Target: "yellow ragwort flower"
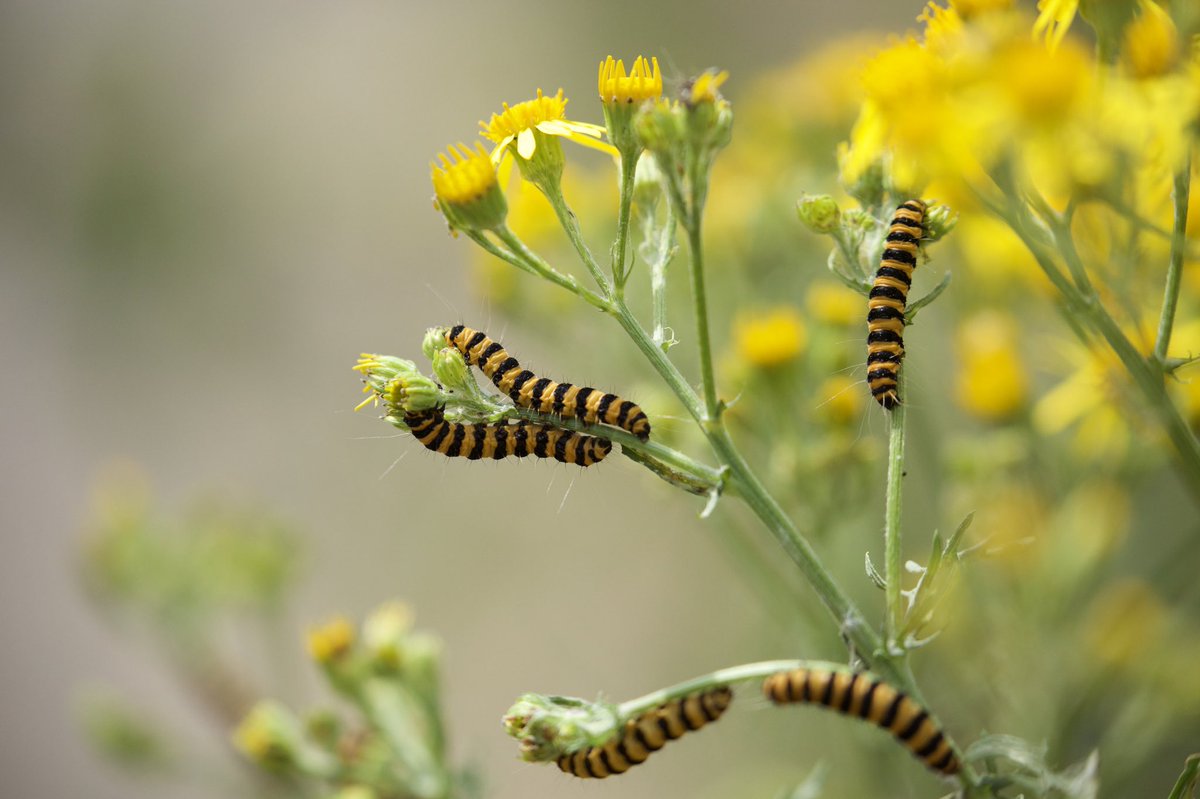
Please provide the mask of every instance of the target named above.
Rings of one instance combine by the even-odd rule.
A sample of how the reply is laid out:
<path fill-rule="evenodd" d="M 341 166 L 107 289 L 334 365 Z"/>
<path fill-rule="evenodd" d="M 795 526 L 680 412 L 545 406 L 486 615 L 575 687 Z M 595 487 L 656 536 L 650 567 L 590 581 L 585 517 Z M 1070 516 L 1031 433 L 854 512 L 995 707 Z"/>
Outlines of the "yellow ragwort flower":
<path fill-rule="evenodd" d="M 1034 24 L 1033 33 L 1034 38 L 1044 38 L 1048 47 L 1052 50 L 1058 47 L 1071 25 L 1078 10 L 1079 0 L 1038 0 L 1038 8 L 1039 14 Z"/>
<path fill-rule="evenodd" d="M 735 337 L 738 354 L 742 360 L 760 368 L 776 367 L 794 359 L 802 352 L 807 340 L 807 332 L 799 312 L 791 306 L 782 306 L 763 313 L 743 316 L 735 322 Z"/>
<path fill-rule="evenodd" d="M 329 663 L 347 653 L 354 642 L 354 630 L 349 620 L 342 616 L 338 616 L 320 626 L 312 628 L 307 632 L 307 646 L 311 657 L 318 663 Z"/>
<path fill-rule="evenodd" d="M 847 326 L 861 324 L 865 318 L 865 307 L 862 296 L 839 284 L 821 280 L 811 285 L 806 294 L 805 300 L 809 313 L 816 319 L 827 324 L 837 326 Z"/>
<path fill-rule="evenodd" d="M 598 90 L 601 101 L 606 104 L 617 103 L 637 104 L 661 96 L 663 87 L 660 69 L 656 58 L 651 58 L 648 62 L 643 56 L 637 56 L 627 76 L 622 60 L 616 60 L 610 55 L 599 65 L 598 80 Z"/>
<path fill-rule="evenodd" d="M 465 205 L 482 198 L 489 190 L 498 184 L 494 166 L 482 144 L 477 142 L 474 150 L 460 143 L 457 149 L 452 145 L 446 149 L 450 156 L 438 153 L 438 163 L 430 162 L 431 176 L 436 196 L 441 201 L 458 205 Z"/>
<path fill-rule="evenodd" d="M 704 102 L 713 103 L 717 98 L 717 90 L 729 78 L 729 72 L 724 70 L 718 71 L 709 69 L 695 79 L 684 93 L 683 102 L 691 108 Z"/>
<path fill-rule="evenodd" d="M 826 421 L 834 425 L 843 426 L 861 418 L 865 403 L 866 393 L 861 389 L 862 384 L 860 379 L 846 375 L 835 375 L 828 378 L 817 387 L 814 395 L 821 400 L 816 412 Z"/>
<path fill-rule="evenodd" d="M 1124 45 L 1122 49 L 1122 58 L 1131 75 L 1138 79 L 1157 77 L 1171 72 L 1178 61 L 1180 48 L 1176 26 L 1165 10 L 1151 0 L 1141 0 L 1139 15 L 1127 25 L 1124 34 Z"/>
<path fill-rule="evenodd" d="M 463 144 L 447 147 L 448 155 L 439 154 L 440 165 L 431 162 L 431 177 L 435 192 L 435 206 L 446 218 L 453 234 L 459 229 L 470 231 L 494 230 L 502 226 L 507 216 L 507 202 L 499 186 L 495 167 L 483 145 L 477 142 L 474 150 Z"/>
<path fill-rule="evenodd" d="M 969 20 L 986 13 L 1009 10 L 1014 4 L 1014 0 L 949 0 L 951 8 L 963 19 Z"/>
<path fill-rule="evenodd" d="M 605 131 L 604 126 L 568 120 L 565 115 L 566 100 L 561 89 L 554 96 L 544 96 L 542 90 L 538 89 L 536 98 L 510 106 L 504 102 L 504 110 L 499 114 L 493 114 L 488 122 L 481 122 L 482 134 L 496 144 L 491 153 L 491 161 L 497 165 L 508 150 L 508 146 L 515 141 L 518 155 L 527 160 L 533 157 L 536 149 L 535 130 L 547 135 L 562 137 L 583 145 L 615 155 L 617 150 L 599 140 Z"/>
<path fill-rule="evenodd" d="M 1028 377 L 1020 356 L 1016 349 L 1017 325 L 1010 317 L 997 312 L 980 312 L 959 328 L 956 342 L 962 366 L 956 373 L 956 398 L 959 405 L 970 414 L 985 421 L 998 422 L 1008 419 L 1024 407 L 1028 394 Z"/>

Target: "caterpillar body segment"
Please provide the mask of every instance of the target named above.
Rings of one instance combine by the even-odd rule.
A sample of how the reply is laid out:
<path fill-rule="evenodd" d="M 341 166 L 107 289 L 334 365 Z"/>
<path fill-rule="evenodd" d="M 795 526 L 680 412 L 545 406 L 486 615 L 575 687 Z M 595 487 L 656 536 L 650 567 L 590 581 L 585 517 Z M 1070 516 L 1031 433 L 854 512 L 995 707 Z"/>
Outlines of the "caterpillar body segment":
<path fill-rule="evenodd" d="M 733 696 L 731 689 L 723 686 L 674 700 L 627 721 L 622 731 L 604 744 L 584 748 L 561 755 L 556 762 L 563 772 L 582 778 L 602 778 L 623 773 L 630 768 L 643 762 L 654 752 L 688 732 L 697 730 L 719 718 L 730 704 Z"/>
<path fill-rule="evenodd" d="M 446 342 L 461 353 L 468 364 L 478 367 L 498 389 L 509 396 L 516 405 L 542 413 L 575 418 L 586 424 L 605 424 L 623 429 L 644 441 L 649 439 L 651 427 L 646 415 L 638 405 L 613 394 L 539 377 L 525 368 L 498 343 L 482 332 L 460 324 L 446 331 Z"/>
<path fill-rule="evenodd" d="M 775 704 L 808 703 L 824 706 L 842 714 L 861 718 L 890 732 L 929 768 L 949 777 L 959 772 L 960 764 L 950 741 L 938 724 L 918 702 L 874 675 L 866 672 L 799 668 L 770 675 L 763 683 L 763 694 Z"/>
<path fill-rule="evenodd" d="M 414 436 L 428 449 L 450 457 L 463 457 L 473 460 L 484 458 L 494 459 L 533 456 L 586 467 L 603 460 L 613 447 L 608 440 L 546 425 L 523 421 L 513 423 L 477 424 L 447 421 L 441 408 L 406 413 L 403 420 Z"/>
<path fill-rule="evenodd" d="M 927 205 L 923 200 L 913 199 L 899 206 L 889 227 L 880 266 L 869 294 L 867 380 L 874 398 L 886 409 L 890 410 L 900 403 L 898 391 L 898 371 L 904 355 L 903 338 L 906 302 L 923 232 L 923 223 Z"/>

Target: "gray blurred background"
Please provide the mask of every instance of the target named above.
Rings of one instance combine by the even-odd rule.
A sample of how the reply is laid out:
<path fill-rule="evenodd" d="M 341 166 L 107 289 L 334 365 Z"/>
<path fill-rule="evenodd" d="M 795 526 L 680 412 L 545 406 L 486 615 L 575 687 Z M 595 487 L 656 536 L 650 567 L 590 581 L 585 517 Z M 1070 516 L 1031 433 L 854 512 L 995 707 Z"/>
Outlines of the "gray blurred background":
<path fill-rule="evenodd" d="M 165 513 L 206 492 L 261 504 L 303 530 L 307 541 L 301 589 L 287 611 L 293 633 L 282 643 L 240 640 L 251 663 L 288 662 L 298 682 L 271 688 L 298 709 L 327 702 L 303 650 L 302 629 L 339 611 L 354 618 L 389 597 L 403 597 L 445 642 L 445 692 L 456 761 L 478 763 L 491 797 L 568 795 L 601 789 L 520 763 L 498 720 L 515 696 L 527 690 L 628 698 L 710 669 L 750 660 L 801 654 L 780 649 L 777 624 L 727 564 L 693 504 L 620 459 L 585 473 L 539 462 L 478 467 L 428 457 L 367 413 L 353 414 L 360 384 L 350 367 L 361 350 L 413 355 L 425 327 L 462 319 L 502 332 L 505 325 L 469 285 L 469 242 L 451 239 L 430 205 L 429 160 L 452 141 L 473 140 L 479 119 L 542 88 L 567 90 L 573 118 L 599 122 L 594 67 L 605 56 L 657 55 L 672 79 L 715 65 L 730 69 L 729 97 L 757 75 L 844 31 L 909 28 L 922 3 L 851 0 L 840 2 L 495 3 L 315 2 L 8 2 L 0 6 L 0 407 L 0 522 L 6 545 L 0 564 L 0 792 L 9 797 L 211 795 L 213 790 L 130 782 L 98 761 L 78 734 L 72 707 L 88 684 L 106 683 L 189 730 L 197 765 L 222 755 L 223 739 L 172 680 L 152 647 L 101 622 L 78 585 L 78 548 L 96 478 L 107 465 L 123 459 L 141 464 Z M 765 796 L 804 771 L 786 769 L 788 742 L 757 735 L 763 706 L 751 700 L 728 720 L 725 735 L 700 735 L 676 756 L 604 790 L 624 796 L 729 796 L 749 778 Z M 775 772 L 746 775 L 749 752 L 766 747 L 779 755 Z M 621 622 L 617 636 L 592 622 L 600 613 Z M 517 502 L 519 515 L 496 513 Z"/>

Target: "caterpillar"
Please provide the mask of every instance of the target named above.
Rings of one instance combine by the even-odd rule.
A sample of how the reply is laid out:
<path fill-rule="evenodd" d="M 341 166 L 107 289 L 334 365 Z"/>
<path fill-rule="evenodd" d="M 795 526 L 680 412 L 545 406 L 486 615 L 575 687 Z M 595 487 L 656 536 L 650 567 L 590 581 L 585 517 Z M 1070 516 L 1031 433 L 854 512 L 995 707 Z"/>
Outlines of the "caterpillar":
<path fill-rule="evenodd" d="M 923 231 L 923 221 L 927 206 L 923 200 L 913 199 L 900 205 L 889 227 L 880 266 L 869 294 L 867 380 L 874 398 L 888 411 L 900 403 L 898 392 L 898 371 L 904 355 L 903 336 L 906 302 L 912 275 L 917 263 L 916 257 Z"/>
<path fill-rule="evenodd" d="M 620 735 L 601 745 L 587 747 L 561 755 L 556 764 L 564 772 L 580 778 L 601 778 L 623 773 L 633 766 L 644 762 L 654 752 L 662 748 L 667 741 L 677 739 L 687 732 L 697 730 L 719 718 L 732 701 L 733 694 L 730 688 L 723 686 L 673 700 L 628 721 Z"/>
<path fill-rule="evenodd" d="M 412 433 L 426 448 L 450 457 L 465 457 L 469 459 L 535 456 L 541 458 L 553 458 L 561 462 L 586 467 L 603 460 L 613 447 L 608 440 L 546 425 L 523 421 L 513 423 L 479 424 L 452 422 L 445 419 L 443 408 L 405 413 L 404 421 Z"/>
<path fill-rule="evenodd" d="M 477 366 L 499 390 L 508 395 L 516 405 L 543 413 L 576 418 L 587 424 L 601 423 L 621 428 L 645 441 L 649 439 L 651 427 L 646 415 L 638 405 L 613 394 L 538 377 L 526 369 L 499 344 L 484 333 L 460 324 L 449 329 L 445 334 L 447 343 L 459 351 L 469 365 Z"/>
<path fill-rule="evenodd" d="M 890 732 L 929 768 L 948 776 L 958 773 L 960 765 L 950 741 L 927 711 L 913 699 L 872 674 L 860 671 L 838 671 L 815 668 L 798 668 L 768 676 L 763 684 L 764 695 L 775 704 L 794 703 L 813 703 L 824 706 L 843 714 L 861 718 Z"/>

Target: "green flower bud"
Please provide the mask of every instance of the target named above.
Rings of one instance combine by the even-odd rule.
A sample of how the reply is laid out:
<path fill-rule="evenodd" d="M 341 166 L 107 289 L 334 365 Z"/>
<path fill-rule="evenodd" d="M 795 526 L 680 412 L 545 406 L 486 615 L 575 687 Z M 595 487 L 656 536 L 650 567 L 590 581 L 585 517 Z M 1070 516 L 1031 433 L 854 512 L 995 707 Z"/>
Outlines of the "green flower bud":
<path fill-rule="evenodd" d="M 659 166 L 664 170 L 670 169 L 674 164 L 681 163 L 685 136 L 681 108 L 676 104 L 661 99 L 655 102 L 644 104 L 639 110 L 634 121 L 635 130 L 644 147 L 655 154 L 659 161 Z"/>
<path fill-rule="evenodd" d="M 662 174 L 656 159 L 652 158 L 640 158 L 635 169 L 633 192 L 633 202 L 642 212 L 652 212 L 663 195 Z"/>
<path fill-rule="evenodd" d="M 931 242 L 939 240 L 952 231 L 958 225 L 959 215 L 947 206 L 940 204 L 935 204 L 928 208 L 924 220 L 924 224 L 927 241 Z"/>
<path fill-rule="evenodd" d="M 844 229 L 854 232 L 863 233 L 870 231 L 880 224 L 876 218 L 859 208 L 854 208 L 842 213 L 841 217 Z"/>
<path fill-rule="evenodd" d="M 303 745 L 300 724 L 287 708 L 270 701 L 262 701 L 255 705 L 233 733 L 233 743 L 243 754 L 261 765 L 278 769 L 294 764 Z"/>
<path fill-rule="evenodd" d="M 840 181 L 847 193 L 864 207 L 871 208 L 879 207 L 882 203 L 886 187 L 886 176 L 882 159 L 875 159 L 853 179 L 848 177 L 848 168 L 851 152 L 846 148 L 839 148 L 838 155 Z"/>
<path fill-rule="evenodd" d="M 411 630 L 414 616 L 410 607 L 401 602 L 393 601 L 381 605 L 366 618 L 363 627 L 363 644 L 370 657 L 375 664 L 389 670 L 396 670 L 404 659 L 402 655 L 406 638 Z"/>
<path fill-rule="evenodd" d="M 720 94 L 718 89 L 728 77 L 728 71 L 708 70 L 685 85 L 681 93 L 681 102 L 687 110 L 687 122 L 688 136 L 697 154 L 704 153 L 710 160 L 715 151 L 728 145 L 732 135 L 733 114 L 731 106 Z"/>
<path fill-rule="evenodd" d="M 444 395 L 439 385 L 419 372 L 412 361 L 395 357 L 364 353 L 354 368 L 362 374 L 367 393 L 372 394 L 357 407 L 361 408 L 373 400 L 384 404 L 387 411 L 385 417 L 402 416 L 407 411 L 426 410 L 444 404 Z"/>
<path fill-rule="evenodd" d="M 422 341 L 422 351 L 426 358 L 432 361 L 436 353 L 446 346 L 446 338 L 447 328 L 441 327 L 432 327 L 427 330 Z"/>
<path fill-rule="evenodd" d="M 614 705 L 600 702 L 592 703 L 578 698 L 532 694 L 525 694 L 513 705 L 503 719 L 506 733 L 519 741 L 522 758 L 528 761 L 543 761 L 556 760 L 562 753 L 605 742 L 619 728 L 620 720 Z"/>
<path fill-rule="evenodd" d="M 820 234 L 826 234 L 831 233 L 838 228 L 841 222 L 841 212 L 837 203 L 830 195 L 804 195 L 797 203 L 798 214 L 801 222 L 814 232 Z"/>
<path fill-rule="evenodd" d="M 436 352 L 433 358 L 433 371 L 436 378 L 446 387 L 453 390 L 470 391 L 474 388 L 474 382 L 467 365 L 461 353 L 456 349 L 447 347 Z"/>

